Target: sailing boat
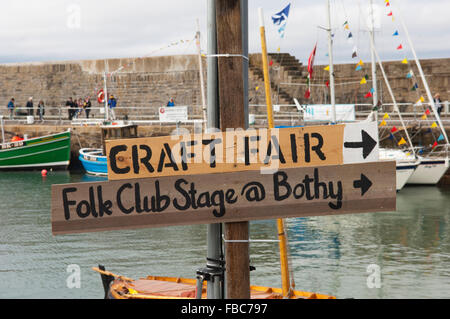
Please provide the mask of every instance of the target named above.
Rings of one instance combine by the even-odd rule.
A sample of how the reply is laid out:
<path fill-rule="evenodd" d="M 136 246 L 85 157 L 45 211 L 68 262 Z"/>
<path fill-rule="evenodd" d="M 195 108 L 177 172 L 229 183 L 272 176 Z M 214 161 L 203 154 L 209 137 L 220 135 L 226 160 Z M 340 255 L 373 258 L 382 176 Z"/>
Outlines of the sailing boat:
<path fill-rule="evenodd" d="M 443 136 L 446 142 L 446 157 L 435 157 L 430 156 L 426 157 L 417 155 L 415 152 L 408 135 L 408 139 L 411 145 L 412 154 L 406 154 L 399 150 L 393 151 L 391 150 L 384 154 L 390 157 L 394 157 L 401 163 L 409 161 L 411 164 L 414 160 L 418 161 L 416 169 L 409 168 L 404 164 L 405 170 L 401 177 L 403 182 L 408 174 L 411 176 L 406 180 L 406 184 L 423 184 L 436 185 L 448 169 L 449 165 L 448 152 L 448 138 L 439 116 L 436 111 L 436 107 L 430 90 L 422 68 L 411 40 L 408 30 L 404 21 L 400 15 L 399 17 L 411 49 L 422 80 L 426 90 L 432 110 L 436 118 Z M 397 106 L 396 110 L 400 117 L 401 116 Z M 405 134 L 409 134 L 408 133 L 405 129 Z"/>

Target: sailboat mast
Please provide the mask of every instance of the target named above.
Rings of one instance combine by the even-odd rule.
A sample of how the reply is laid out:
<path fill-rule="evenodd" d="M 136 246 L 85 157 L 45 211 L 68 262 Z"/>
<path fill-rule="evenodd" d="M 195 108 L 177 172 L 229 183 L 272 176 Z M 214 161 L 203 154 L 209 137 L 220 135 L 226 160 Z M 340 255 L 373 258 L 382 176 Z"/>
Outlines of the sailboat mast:
<path fill-rule="evenodd" d="M 410 146 L 411 151 L 415 156 L 415 151 L 412 142 L 408 133 L 401 114 L 397 103 L 391 87 L 387 77 L 383 66 L 380 58 L 376 50 L 372 37 L 370 37 L 371 49 L 372 51 L 375 55 L 378 62 L 389 93 L 392 99 L 394 105 L 394 109 L 397 113 L 399 117 L 402 126 Z"/>
<path fill-rule="evenodd" d="M 331 23 L 331 15 L 330 0 L 327 0 L 327 10 L 328 30 L 327 28 L 328 34 L 328 45 L 329 53 L 328 51 L 329 59 L 329 68 L 330 90 L 330 99 L 332 110 L 331 116 L 332 120 L 331 123 L 336 123 L 336 119 L 335 86 L 334 74 L 333 53 L 333 39 Z"/>
<path fill-rule="evenodd" d="M 197 18 L 197 26 L 196 41 L 198 58 L 199 68 L 200 85 L 202 101 L 202 106 L 203 114 L 204 126 L 203 124 L 204 130 L 202 131 L 206 132 L 207 126 L 206 101 L 204 84 L 203 69 L 201 53 L 200 34 L 200 30 L 199 21 Z"/>
<path fill-rule="evenodd" d="M 417 66 L 425 88 L 429 102 L 430 105 L 439 125 L 446 142 L 448 149 L 449 140 L 442 122 L 436 108 L 432 94 L 426 79 L 420 62 L 418 58 L 414 47 L 407 28 L 405 23 L 401 15 L 399 15 L 401 23 L 406 35 L 409 44 L 415 60 Z"/>
<path fill-rule="evenodd" d="M 378 122 L 378 111 L 377 107 L 378 103 L 378 98 L 377 77 L 377 71 L 376 60 L 374 50 L 371 50 L 372 72 L 372 76 L 373 98 L 373 108 L 375 117 L 375 121 Z M 369 29 L 370 36 L 372 40 L 371 40 L 375 45 L 375 28 L 374 13 L 373 0 L 371 0 L 370 3 L 370 11 L 371 25 Z"/>
<path fill-rule="evenodd" d="M 107 122 L 109 118 L 108 105 L 108 99 L 107 86 L 107 82 L 108 64 L 106 58 L 104 61 L 105 65 L 104 80 L 104 101 L 105 115 L 105 119 Z"/>

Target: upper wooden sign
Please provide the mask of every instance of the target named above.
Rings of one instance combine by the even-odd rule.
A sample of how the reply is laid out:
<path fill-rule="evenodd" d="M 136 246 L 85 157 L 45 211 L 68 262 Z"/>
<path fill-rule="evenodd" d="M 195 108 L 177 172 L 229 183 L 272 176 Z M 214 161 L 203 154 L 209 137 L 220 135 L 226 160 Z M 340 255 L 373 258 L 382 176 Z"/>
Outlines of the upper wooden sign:
<path fill-rule="evenodd" d="M 109 180 L 197 174 L 205 174 L 265 169 L 271 172 L 281 169 L 297 167 L 309 167 L 378 161 L 378 129 L 376 123 L 365 123 L 275 129 L 243 130 L 205 134 L 114 140 L 106 141 L 106 150 L 108 162 L 108 176 Z"/>
<path fill-rule="evenodd" d="M 359 164 L 283 169 L 271 174 L 262 174 L 258 171 L 249 171 L 208 175 L 175 176 L 154 178 L 60 185 L 52 185 L 52 234 L 78 233 L 98 231 L 196 224 L 203 224 L 255 220 L 382 211 L 394 211 L 396 207 L 396 162 L 375 162 Z"/>

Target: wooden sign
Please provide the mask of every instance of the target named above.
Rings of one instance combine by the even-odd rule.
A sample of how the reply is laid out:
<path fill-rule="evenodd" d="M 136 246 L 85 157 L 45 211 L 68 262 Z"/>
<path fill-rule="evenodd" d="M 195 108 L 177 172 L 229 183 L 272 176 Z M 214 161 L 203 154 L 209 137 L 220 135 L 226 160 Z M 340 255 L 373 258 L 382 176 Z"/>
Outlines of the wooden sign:
<path fill-rule="evenodd" d="M 61 234 L 126 229 L 229 222 L 297 217 L 384 211 L 394 211 L 396 207 L 396 162 L 375 162 L 360 164 L 284 169 L 271 174 L 262 174 L 258 171 L 180 176 L 60 185 L 52 185 L 52 234 Z"/>
<path fill-rule="evenodd" d="M 108 157 L 108 180 L 199 174 L 204 174 L 256 170 L 262 169 L 271 171 L 296 167 L 309 167 L 378 161 L 378 126 L 374 123 L 345 124 L 328 126 L 318 126 L 276 129 L 242 130 L 204 134 L 116 140 L 106 141 L 106 150 Z"/>

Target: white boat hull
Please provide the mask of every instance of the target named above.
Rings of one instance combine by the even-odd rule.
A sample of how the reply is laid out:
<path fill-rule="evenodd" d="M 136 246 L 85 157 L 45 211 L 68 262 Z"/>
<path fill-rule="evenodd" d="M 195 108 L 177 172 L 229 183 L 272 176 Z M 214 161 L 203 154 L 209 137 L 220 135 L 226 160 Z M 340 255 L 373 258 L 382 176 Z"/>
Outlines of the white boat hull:
<path fill-rule="evenodd" d="M 396 173 L 396 187 L 397 191 L 401 190 L 407 183 L 410 178 L 418 167 L 418 164 L 414 163 L 415 164 L 405 163 L 401 163 L 397 162 Z"/>
<path fill-rule="evenodd" d="M 410 178 L 407 183 L 410 184 L 418 184 L 433 185 L 437 184 L 442 177 L 448 169 L 449 165 L 448 159 L 440 158 L 432 159 L 434 158 L 425 159 L 421 158 L 421 162 Z"/>

